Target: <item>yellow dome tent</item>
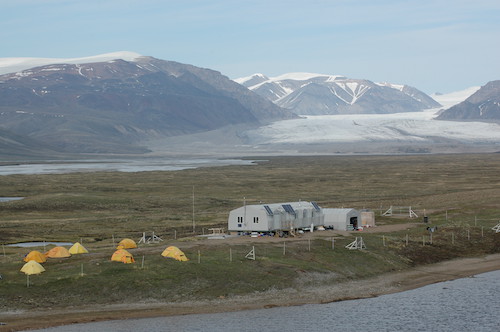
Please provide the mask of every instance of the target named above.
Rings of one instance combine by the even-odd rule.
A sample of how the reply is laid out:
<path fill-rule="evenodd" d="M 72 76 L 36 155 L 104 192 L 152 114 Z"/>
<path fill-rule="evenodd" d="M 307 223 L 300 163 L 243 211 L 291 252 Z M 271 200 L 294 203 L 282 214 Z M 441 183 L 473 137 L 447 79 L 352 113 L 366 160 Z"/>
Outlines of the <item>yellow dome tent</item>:
<path fill-rule="evenodd" d="M 174 246 L 169 246 L 161 254 L 163 257 L 172 258 L 179 261 L 187 261 L 189 260 L 182 251 L 178 248 Z"/>
<path fill-rule="evenodd" d="M 123 249 L 117 249 L 113 254 L 111 258 L 112 261 L 116 261 L 121 262 L 128 264 L 130 263 L 134 263 L 135 261 L 132 255 L 127 250 Z"/>
<path fill-rule="evenodd" d="M 126 238 L 119 242 L 117 249 L 130 249 L 137 248 L 137 245 L 135 241 L 131 239 Z"/>
<path fill-rule="evenodd" d="M 34 250 L 27 254 L 23 260 L 26 262 L 28 262 L 32 260 L 36 261 L 38 263 L 45 263 L 47 259 L 46 258 L 43 254 L 38 251 Z"/>
<path fill-rule="evenodd" d="M 39 274 L 45 271 L 44 267 L 34 260 L 31 260 L 24 264 L 20 271 L 26 274 L 27 278 L 27 286 L 28 288 L 30 284 L 29 280 L 29 276 L 35 274 Z"/>
<path fill-rule="evenodd" d="M 44 267 L 35 261 L 34 260 L 30 260 L 30 261 L 23 265 L 23 266 L 20 271 L 26 274 L 26 275 L 39 274 L 45 271 Z"/>
<path fill-rule="evenodd" d="M 70 252 L 66 248 L 58 246 L 53 248 L 46 253 L 45 256 L 49 258 L 66 258 L 71 256 Z"/>
<path fill-rule="evenodd" d="M 76 254 L 83 254 L 88 253 L 88 250 L 82 245 L 78 242 L 77 242 L 69 249 L 69 253 L 73 255 Z"/>

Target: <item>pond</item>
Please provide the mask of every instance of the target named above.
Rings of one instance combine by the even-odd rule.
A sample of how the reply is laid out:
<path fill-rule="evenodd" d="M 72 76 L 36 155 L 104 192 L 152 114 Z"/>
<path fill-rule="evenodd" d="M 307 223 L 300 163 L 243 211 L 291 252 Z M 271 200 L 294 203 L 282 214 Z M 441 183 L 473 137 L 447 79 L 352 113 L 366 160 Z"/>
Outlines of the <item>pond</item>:
<path fill-rule="evenodd" d="M 24 197 L 0 197 L 0 202 L 6 202 L 11 201 L 20 200 L 24 199 Z"/>
<path fill-rule="evenodd" d="M 71 246 L 74 244 L 70 242 L 56 242 L 44 241 L 42 242 L 30 242 L 16 243 L 7 245 L 5 246 L 12 247 L 21 247 L 25 248 L 38 247 L 43 247 L 48 245 L 63 246 Z"/>

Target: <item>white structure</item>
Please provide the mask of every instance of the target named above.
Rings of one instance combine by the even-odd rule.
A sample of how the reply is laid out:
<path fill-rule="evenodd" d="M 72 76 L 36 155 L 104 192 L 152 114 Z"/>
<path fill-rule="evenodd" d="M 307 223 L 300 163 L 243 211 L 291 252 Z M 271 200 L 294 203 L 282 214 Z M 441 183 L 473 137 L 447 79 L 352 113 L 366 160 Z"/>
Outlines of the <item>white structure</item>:
<path fill-rule="evenodd" d="M 367 210 L 362 210 L 360 211 L 361 221 L 361 226 L 364 227 L 374 227 L 375 225 L 375 214 L 373 211 Z"/>
<path fill-rule="evenodd" d="M 361 226 L 361 219 L 360 212 L 357 210 L 349 208 L 343 208 L 339 209 L 331 208 L 323 208 L 324 218 L 324 226 L 327 228 L 332 228 L 335 230 L 344 230 L 342 231 L 354 230 Z"/>
<path fill-rule="evenodd" d="M 233 233 L 260 232 L 291 231 L 295 229 L 313 228 L 319 226 L 323 226 L 324 219 L 322 209 L 314 202 L 299 201 L 299 202 L 280 203 L 252 205 L 245 205 L 239 208 L 230 211 L 228 219 L 228 231 Z"/>
<path fill-rule="evenodd" d="M 351 250 L 360 249 L 358 250 L 366 249 L 366 247 L 365 245 L 362 237 L 356 237 L 355 241 L 354 241 L 346 246 L 347 249 Z"/>
<path fill-rule="evenodd" d="M 418 215 L 412 210 L 411 206 L 390 206 L 390 207 L 387 211 L 382 214 L 382 216 L 408 216 L 409 218 L 418 217 Z"/>

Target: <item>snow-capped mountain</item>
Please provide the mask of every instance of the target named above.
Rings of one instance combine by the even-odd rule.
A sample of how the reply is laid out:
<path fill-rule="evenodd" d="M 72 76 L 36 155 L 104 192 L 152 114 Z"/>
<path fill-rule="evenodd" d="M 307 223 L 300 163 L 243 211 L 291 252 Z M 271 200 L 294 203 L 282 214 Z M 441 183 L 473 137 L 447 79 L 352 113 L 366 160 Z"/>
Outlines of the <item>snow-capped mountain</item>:
<path fill-rule="evenodd" d="M 280 106 L 300 115 L 352 114 L 377 114 L 407 112 L 419 111 L 426 109 L 439 107 L 441 105 L 424 93 L 413 87 L 388 83 L 375 83 L 371 81 L 362 79 L 352 79 L 342 76 L 307 73 L 290 73 L 270 78 L 262 74 L 258 74 L 234 80 Z"/>
<path fill-rule="evenodd" d="M 132 54 L 121 53 L 89 58 L 65 60 L 50 60 L 55 63 L 13 72 L 7 64 L 18 66 L 41 61 L 0 61 L 11 72 L 0 76 L 0 155 L 18 153 L 21 147 L 28 152 L 43 145 L 45 149 L 61 153 L 89 152 L 94 153 L 141 153 L 147 151 L 142 142 L 152 139 L 213 130 L 226 126 L 239 125 L 255 126 L 275 120 L 296 118 L 296 115 L 281 108 L 215 71 L 185 64 Z M 111 58 L 124 55 L 134 59 L 130 61 Z"/>
<path fill-rule="evenodd" d="M 373 153 L 424 152 L 497 151 L 500 143 L 500 125 L 496 123 L 472 122 L 440 121 L 434 120 L 442 108 L 435 108 L 422 111 L 387 114 L 351 114 L 306 116 L 300 119 L 280 121 L 245 132 L 246 142 L 260 148 L 280 146 L 284 148 L 314 152 Z M 474 87 L 462 91 L 438 96 L 450 104 L 459 104 L 478 89 Z"/>
<path fill-rule="evenodd" d="M 475 91 L 472 95 L 462 102 L 449 108 L 441 113 L 437 119 L 444 120 L 477 121 L 496 121 L 500 120 L 500 80 L 489 82 L 484 86 Z"/>
<path fill-rule="evenodd" d="M 75 58 L 47 58 L 25 57 L 20 57 L 0 58 L 0 75 L 9 73 L 20 72 L 31 68 L 55 64 L 83 64 L 105 62 L 120 59 L 126 61 L 133 61 L 138 59 L 143 56 L 135 52 L 123 51 L 115 52 L 92 56 Z"/>

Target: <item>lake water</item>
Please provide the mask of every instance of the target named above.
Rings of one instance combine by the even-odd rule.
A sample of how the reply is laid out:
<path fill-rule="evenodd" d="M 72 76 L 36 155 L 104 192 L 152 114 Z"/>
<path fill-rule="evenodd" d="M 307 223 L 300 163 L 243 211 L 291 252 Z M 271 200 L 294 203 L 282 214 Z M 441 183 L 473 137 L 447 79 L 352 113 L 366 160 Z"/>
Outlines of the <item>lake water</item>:
<path fill-rule="evenodd" d="M 0 197 L 0 203 L 2 202 L 6 202 L 11 201 L 24 199 L 24 197 Z"/>
<path fill-rule="evenodd" d="M 472 331 L 477 332 L 488 331 L 500 331 L 500 270 L 467 278 L 435 284 L 409 291 L 372 298 L 323 304 L 246 311 L 216 314 L 205 314 L 139 319 L 121 320 L 66 326 L 36 331 L 58 331 L 73 332 L 100 331 L 104 332 L 117 331 L 137 331 L 141 332 L 152 331 L 256 331 L 263 332 L 286 331 L 439 331 Z"/>
<path fill-rule="evenodd" d="M 6 245 L 6 246 L 11 247 L 21 247 L 25 248 L 44 247 L 49 245 L 62 246 L 71 246 L 74 244 L 70 242 L 21 242 L 23 243 L 18 243 Z"/>
<path fill-rule="evenodd" d="M 23 174 L 56 174 L 76 172 L 113 171 L 124 172 L 161 171 L 174 171 L 179 170 L 213 166 L 242 165 L 250 165 L 255 162 L 251 160 L 231 159 L 175 159 L 171 158 L 151 159 L 144 158 L 136 160 L 129 159 L 125 160 L 97 160 L 93 161 L 83 160 L 67 161 L 63 162 L 59 161 L 49 161 L 37 163 L 22 164 L 0 165 L 0 175 Z"/>

